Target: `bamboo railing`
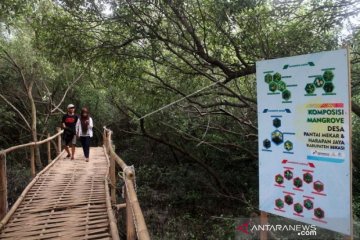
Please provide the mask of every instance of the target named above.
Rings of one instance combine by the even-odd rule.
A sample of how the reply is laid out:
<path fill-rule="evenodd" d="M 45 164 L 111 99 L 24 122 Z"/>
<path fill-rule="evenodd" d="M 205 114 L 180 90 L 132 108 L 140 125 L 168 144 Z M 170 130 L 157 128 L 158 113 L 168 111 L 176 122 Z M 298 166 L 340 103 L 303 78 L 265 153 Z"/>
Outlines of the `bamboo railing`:
<path fill-rule="evenodd" d="M 115 152 L 114 148 L 112 144 L 112 131 L 104 127 L 103 136 L 103 142 L 105 150 L 109 157 L 110 163 L 109 175 L 110 175 L 111 196 L 111 200 L 112 204 L 115 204 L 118 209 L 126 208 L 126 232 L 127 240 L 135 240 L 137 235 L 138 240 L 150 240 L 150 237 L 140 205 L 137 196 L 134 185 L 135 173 L 132 167 L 128 166 Z M 125 199 L 125 203 L 123 203 L 116 205 L 116 172 L 115 163 L 119 165 L 123 172 L 124 188 L 125 188 L 124 195 Z"/>
<path fill-rule="evenodd" d="M 30 183 L 25 190 L 30 188 L 36 181 L 35 155 L 35 147 L 43 144 L 47 144 L 48 165 L 49 164 L 51 163 L 51 140 L 57 138 L 57 155 L 59 155 L 61 151 L 61 135 L 64 131 L 57 127 L 57 132 L 54 136 L 50 136 L 42 141 L 32 142 L 11 147 L 4 150 L 0 151 L 0 220 L 6 215 L 11 217 L 11 214 L 7 214 L 8 208 L 7 197 L 8 199 L 7 186 L 7 176 L 6 159 L 6 155 L 16 150 L 30 147 L 31 157 L 30 156 L 31 174 L 33 179 Z M 24 196 L 21 195 L 15 203 L 10 211 L 14 211 L 17 207 L 16 205 L 20 204 Z M 49 167 L 49 165 L 43 170 L 43 171 Z"/>

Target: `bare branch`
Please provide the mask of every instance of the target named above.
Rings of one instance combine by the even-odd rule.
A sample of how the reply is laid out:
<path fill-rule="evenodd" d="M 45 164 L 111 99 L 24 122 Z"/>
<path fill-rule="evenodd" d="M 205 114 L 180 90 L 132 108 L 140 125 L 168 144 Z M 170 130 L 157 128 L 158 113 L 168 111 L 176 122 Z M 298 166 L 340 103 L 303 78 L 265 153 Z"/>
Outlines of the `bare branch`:
<path fill-rule="evenodd" d="M 31 130 L 30 124 L 29 123 L 26 119 L 24 115 L 20 112 L 20 110 L 15 107 L 4 95 L 0 94 L 0 96 L 9 106 L 13 108 L 14 111 L 18 113 L 25 123 L 29 130 Z"/>
<path fill-rule="evenodd" d="M 65 99 L 68 92 L 74 85 L 74 84 L 80 80 L 83 75 L 83 73 L 81 73 L 67 88 L 64 93 L 63 97 L 62 98 L 58 104 L 59 105 L 56 105 L 54 109 L 51 110 L 51 113 L 53 113 L 58 110 L 61 105 Z"/>

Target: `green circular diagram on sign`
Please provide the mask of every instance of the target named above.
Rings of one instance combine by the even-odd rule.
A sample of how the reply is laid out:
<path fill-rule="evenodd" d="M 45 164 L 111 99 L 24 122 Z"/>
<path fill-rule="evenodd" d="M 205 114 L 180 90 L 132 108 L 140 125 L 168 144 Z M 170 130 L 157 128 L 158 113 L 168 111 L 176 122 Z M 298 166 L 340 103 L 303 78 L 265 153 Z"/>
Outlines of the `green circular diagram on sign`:
<path fill-rule="evenodd" d="M 275 182 L 279 184 L 282 184 L 284 181 L 284 179 L 282 175 L 279 174 L 275 176 Z"/>
<path fill-rule="evenodd" d="M 275 92 L 277 89 L 277 84 L 275 82 L 271 82 L 269 85 L 269 89 L 271 92 Z"/>
<path fill-rule="evenodd" d="M 265 77 L 265 81 L 266 83 L 270 83 L 273 79 L 271 74 L 266 74 Z"/>
<path fill-rule="evenodd" d="M 278 90 L 282 92 L 282 91 L 286 90 L 286 83 L 282 81 L 279 81 L 278 84 Z"/>
<path fill-rule="evenodd" d="M 324 80 L 327 82 L 332 81 L 334 77 L 334 75 L 332 71 L 330 70 L 326 70 L 323 75 Z"/>
<path fill-rule="evenodd" d="M 294 206 L 294 211 L 298 213 L 302 213 L 303 211 L 303 207 L 300 203 L 296 203 Z"/>
<path fill-rule="evenodd" d="M 334 88 L 334 86 L 332 82 L 326 82 L 323 87 L 323 88 L 326 93 L 330 93 L 333 92 Z"/>
<path fill-rule="evenodd" d="M 309 94 L 310 94 L 314 93 L 315 89 L 315 85 L 311 83 L 307 84 L 305 87 L 305 91 Z"/>
<path fill-rule="evenodd" d="M 284 144 L 284 147 L 287 151 L 291 151 L 293 148 L 293 143 L 291 141 L 287 140 Z"/>
<path fill-rule="evenodd" d="M 293 204 L 293 197 L 290 195 L 286 195 L 285 198 L 285 202 L 289 205 Z"/>
<path fill-rule="evenodd" d="M 294 186 L 298 188 L 301 188 L 303 185 L 303 181 L 298 177 L 296 177 L 293 181 Z"/>
<path fill-rule="evenodd" d="M 275 82 L 279 82 L 281 79 L 281 74 L 277 72 L 277 73 L 274 74 L 273 79 Z"/>
<path fill-rule="evenodd" d="M 286 170 L 284 173 L 284 175 L 287 180 L 291 180 L 293 177 L 293 172 L 290 170 Z"/>
<path fill-rule="evenodd" d="M 267 149 L 271 147 L 271 143 L 269 139 L 265 139 L 263 142 L 264 149 L 265 148 Z"/>
<path fill-rule="evenodd" d="M 321 181 L 318 181 L 314 182 L 313 186 L 314 190 L 318 191 L 316 192 L 320 192 L 324 191 L 324 185 Z"/>
<path fill-rule="evenodd" d="M 318 88 L 322 87 L 324 85 L 324 81 L 323 77 L 319 76 L 321 77 L 316 77 L 314 81 L 314 85 Z"/>
<path fill-rule="evenodd" d="M 284 207 L 284 203 L 283 200 L 279 199 L 278 198 L 275 202 L 275 205 L 279 208 L 283 208 Z"/>
<path fill-rule="evenodd" d="M 284 90 L 282 93 L 282 98 L 285 100 L 289 100 L 291 97 L 291 92 L 288 90 Z"/>
<path fill-rule="evenodd" d="M 318 218 L 324 218 L 325 214 L 323 210 L 320 208 L 316 208 L 314 211 L 314 215 Z"/>
<path fill-rule="evenodd" d="M 275 130 L 275 131 L 271 133 L 271 140 L 277 145 L 281 144 L 283 141 L 283 133 L 278 130 Z"/>
<path fill-rule="evenodd" d="M 275 118 L 273 121 L 273 126 L 277 128 L 279 128 L 281 125 L 281 120 L 279 118 Z"/>
<path fill-rule="evenodd" d="M 313 203 L 310 199 L 306 199 L 305 201 L 304 199 L 304 207 L 309 210 L 313 209 Z"/>
<path fill-rule="evenodd" d="M 303 180 L 307 183 L 311 183 L 313 181 L 313 177 L 311 173 L 304 173 L 303 176 Z"/>

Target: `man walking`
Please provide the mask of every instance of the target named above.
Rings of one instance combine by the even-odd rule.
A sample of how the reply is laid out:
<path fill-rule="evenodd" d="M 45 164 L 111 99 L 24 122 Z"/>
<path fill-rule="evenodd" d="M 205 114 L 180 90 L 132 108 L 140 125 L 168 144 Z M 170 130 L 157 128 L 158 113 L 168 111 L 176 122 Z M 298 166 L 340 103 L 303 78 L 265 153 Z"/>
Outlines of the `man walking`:
<path fill-rule="evenodd" d="M 67 158 L 71 157 L 71 160 L 74 160 L 75 149 L 76 141 L 76 125 L 78 118 L 78 117 L 75 113 L 75 107 L 72 103 L 67 106 L 67 114 L 64 115 L 62 119 L 62 128 L 64 129 L 63 138 L 63 144 L 64 148 L 68 154 L 67 153 Z M 71 146 L 71 155 L 70 153 L 69 146 Z"/>

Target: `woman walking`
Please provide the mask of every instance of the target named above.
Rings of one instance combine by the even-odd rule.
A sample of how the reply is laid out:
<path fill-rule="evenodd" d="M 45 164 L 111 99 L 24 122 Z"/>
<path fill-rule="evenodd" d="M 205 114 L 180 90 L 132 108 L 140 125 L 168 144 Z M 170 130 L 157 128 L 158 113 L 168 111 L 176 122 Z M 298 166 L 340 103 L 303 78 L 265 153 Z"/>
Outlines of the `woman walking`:
<path fill-rule="evenodd" d="M 80 139 L 80 140 L 83 150 L 86 162 L 90 161 L 89 160 L 90 143 L 90 139 L 93 135 L 93 130 L 92 132 L 93 125 L 93 121 L 91 117 L 89 116 L 89 112 L 87 108 L 85 107 L 84 106 L 81 110 L 80 118 L 78 120 L 76 124 L 76 131 L 77 135 Z"/>

